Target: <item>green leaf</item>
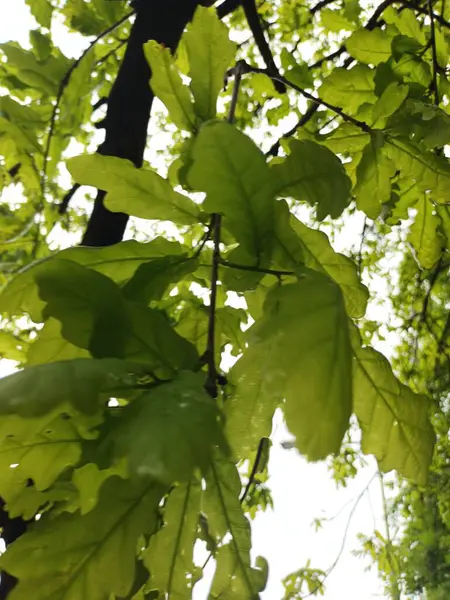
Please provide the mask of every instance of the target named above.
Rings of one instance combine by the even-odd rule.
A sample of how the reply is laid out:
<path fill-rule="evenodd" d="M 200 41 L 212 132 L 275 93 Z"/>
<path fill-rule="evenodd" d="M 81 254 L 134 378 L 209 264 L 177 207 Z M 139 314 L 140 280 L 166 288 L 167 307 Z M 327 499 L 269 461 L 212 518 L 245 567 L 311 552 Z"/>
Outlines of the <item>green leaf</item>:
<path fill-rule="evenodd" d="M 218 541 L 223 540 L 226 534 L 231 534 L 232 538 L 228 545 L 222 546 L 218 553 L 216 570 L 209 597 L 214 598 L 252 600 L 265 586 L 264 572 L 251 567 L 250 554 L 251 543 L 250 530 L 250 525 L 243 512 L 239 497 L 241 487 L 239 475 L 235 465 L 217 452 L 211 463 L 210 471 L 206 479 L 206 488 L 202 500 L 202 511 L 207 517 L 209 533 Z"/>
<path fill-rule="evenodd" d="M 317 141 L 329 148 L 333 153 L 350 154 L 362 151 L 369 141 L 370 139 L 370 135 L 354 125 L 353 124 L 344 122 L 328 135 L 317 136 Z"/>
<path fill-rule="evenodd" d="M 417 18 L 415 11 L 407 8 L 401 11 L 396 10 L 392 5 L 383 11 L 383 18 L 387 23 L 396 25 L 395 26 L 401 34 L 414 38 L 421 44 L 425 44 L 426 40 L 425 33 L 420 22 Z"/>
<path fill-rule="evenodd" d="M 393 38 L 391 46 L 393 58 L 397 61 L 401 59 L 403 55 L 408 54 L 412 55 L 417 54 L 422 47 L 422 44 L 415 39 L 408 36 L 398 35 Z"/>
<path fill-rule="evenodd" d="M 44 61 L 48 58 L 51 52 L 52 44 L 50 37 L 41 33 L 39 30 L 31 30 L 29 36 L 30 34 L 30 41 L 37 56 L 39 60 Z"/>
<path fill-rule="evenodd" d="M 12 512 L 17 512 L 17 501 L 31 478 L 36 491 L 42 491 L 48 489 L 52 485 L 62 472 L 76 464 L 81 458 L 81 443 L 87 435 L 81 426 L 79 418 L 66 412 L 63 416 L 52 412 L 44 416 L 27 419 L 13 415 L 8 417 L 2 416 L 0 427 L 0 466 L 2 474 L 0 478 L 0 493 Z"/>
<path fill-rule="evenodd" d="M 56 319 L 48 318 L 40 332 L 38 337 L 30 346 L 27 353 L 27 366 L 81 358 L 90 358 L 89 352 L 72 344 L 63 338 L 61 334 L 62 323 Z"/>
<path fill-rule="evenodd" d="M 336 33 L 338 33 L 343 30 L 351 31 L 355 28 L 354 24 L 349 21 L 339 10 L 325 9 L 320 11 L 320 19 L 323 27 L 329 31 Z"/>
<path fill-rule="evenodd" d="M 388 60 L 391 56 L 391 44 L 392 38 L 385 32 L 377 28 L 371 31 L 364 29 L 359 29 L 352 34 L 346 41 L 346 48 L 352 57 L 364 63 L 372 65 L 377 65 Z"/>
<path fill-rule="evenodd" d="M 197 536 L 197 531 L 200 508 L 201 486 L 195 479 L 187 483 L 176 487 L 170 494 L 164 512 L 164 525 L 150 540 L 150 544 L 144 554 L 144 562 L 151 575 L 149 588 L 158 590 L 160 594 L 167 594 L 169 598 L 191 598 L 194 581 L 193 576 L 197 568 L 194 564 L 193 559 L 194 546 Z"/>
<path fill-rule="evenodd" d="M 181 129 L 192 131 L 195 129 L 195 116 L 193 104 L 188 89 L 182 82 L 180 74 L 177 69 L 169 48 L 165 48 L 153 39 L 144 44 L 144 54 L 150 66 L 151 72 L 150 84 L 154 94 L 164 103 L 174 124 Z"/>
<path fill-rule="evenodd" d="M 128 475 L 126 461 L 119 461 L 108 468 L 100 470 L 95 463 L 88 463 L 79 468 L 74 470 L 72 480 L 79 494 L 79 504 L 81 516 L 91 511 L 98 504 L 99 491 L 106 480 L 114 476 L 118 476 L 125 480 Z"/>
<path fill-rule="evenodd" d="M 26 345 L 12 333 L 7 331 L 0 331 L 0 357 L 21 362 L 23 362 L 25 357 L 24 348 L 25 350 Z"/>
<path fill-rule="evenodd" d="M 355 188 L 356 203 L 358 208 L 364 212 L 369 218 L 374 219 L 380 215 L 382 204 L 390 199 L 391 193 L 391 177 L 395 174 L 396 168 L 394 163 L 389 159 L 385 150 L 385 141 L 382 132 L 374 132 L 371 136 L 369 144 L 364 148 L 362 156 L 356 170 L 357 184 Z"/>
<path fill-rule="evenodd" d="M 53 11 L 53 7 L 49 0 L 25 0 L 27 4 L 30 8 L 31 13 L 38 23 L 40 25 L 45 28 L 49 29 L 51 24 L 51 19 Z"/>
<path fill-rule="evenodd" d="M 174 376 L 178 370 L 186 369 L 188 370 L 197 368 L 199 364 L 199 356 L 192 344 L 178 334 L 171 326 L 168 320 L 163 313 L 138 303 L 129 302 L 127 306 L 131 327 L 125 346 L 125 354 L 128 360 L 136 364 L 140 364 L 156 377 L 163 379 Z"/>
<path fill-rule="evenodd" d="M 314 142 L 307 140 L 294 140 L 290 145 L 291 152 L 283 162 L 275 164 L 272 169 L 279 182 L 278 195 L 287 195 L 299 200 L 308 202 L 313 206 L 317 203 L 317 218 L 322 221 L 328 214 L 333 218 L 339 217 L 350 202 L 351 182 L 345 172 L 341 162 L 330 150 Z"/>
<path fill-rule="evenodd" d="M 126 456 L 132 472 L 141 477 L 149 477 L 169 484 L 179 481 L 189 481 L 196 467 L 204 471 L 208 468 L 212 449 L 214 445 L 226 446 L 219 422 L 220 414 L 216 405 L 204 390 L 204 375 L 185 372 L 172 381 L 161 385 L 135 399 L 124 409 L 122 423 L 111 433 L 111 439 L 119 456 Z"/>
<path fill-rule="evenodd" d="M 231 380 L 235 387 L 235 395 L 226 404 L 226 430 L 232 447 L 239 458 L 244 457 L 256 447 L 261 437 L 269 437 L 274 409 L 285 399 L 284 410 L 288 427 L 296 437 L 299 450 L 312 460 L 319 460 L 338 450 L 347 427 L 352 408 L 350 343 L 348 337 L 346 312 L 339 287 L 326 276 L 307 269 L 297 283 L 277 287 L 270 291 L 265 302 L 263 318 L 249 329 L 248 347 L 231 371 Z"/>
<path fill-rule="evenodd" d="M 357 65 L 351 69 L 336 68 L 325 78 L 319 91 L 319 94 L 322 99 L 334 105 L 344 108 L 346 112 L 355 113 L 360 106 L 365 103 L 374 104 L 377 99 L 374 93 L 374 71 L 363 65 Z"/>
<path fill-rule="evenodd" d="M 344 299 L 347 312 L 352 318 L 361 318 L 365 313 L 369 294 L 367 288 L 360 281 L 355 263 L 347 257 L 334 251 L 325 233 L 309 228 L 290 213 L 286 202 L 282 201 L 277 204 L 276 232 L 277 244 L 275 252 L 275 261 L 281 269 L 295 269 L 302 265 L 328 275 L 340 286 Z"/>
<path fill-rule="evenodd" d="M 415 207 L 417 212 L 409 234 L 408 239 L 415 251 L 415 256 L 418 262 L 423 268 L 430 269 L 436 264 L 442 254 L 444 243 L 443 237 L 437 232 L 440 224 L 440 219 L 433 204 L 430 199 L 426 194 L 422 194 L 419 200 Z"/>
<path fill-rule="evenodd" d="M 371 348 L 356 347 L 354 351 L 354 410 L 362 430 L 362 448 L 364 453 L 375 455 L 383 472 L 395 469 L 404 476 L 413 480 L 420 485 L 425 485 L 428 475 L 428 468 L 432 458 L 435 436 L 428 417 L 430 404 L 426 397 L 417 395 L 397 380 L 393 374 L 389 364 L 385 357 Z"/>
<path fill-rule="evenodd" d="M 15 414 L 25 417 L 32 417 L 46 414 L 58 406 L 69 401 L 77 410 L 89 414 L 93 414 L 98 410 L 101 394 L 107 394 L 122 387 L 131 387 L 134 378 L 130 375 L 130 369 L 124 361 L 113 359 L 89 359 L 82 358 L 72 360 L 56 362 L 28 367 L 21 371 L 0 379 L 0 414 Z"/>
<path fill-rule="evenodd" d="M 420 191 L 430 193 L 434 202 L 445 204 L 450 196 L 450 166 L 448 160 L 443 156 L 438 156 L 434 154 L 425 152 L 419 147 L 412 143 L 395 138 L 390 137 L 385 147 L 386 155 L 393 161 L 395 165 L 401 172 L 403 177 L 409 177 L 416 182 L 417 187 Z"/>
<path fill-rule="evenodd" d="M 126 284 L 123 289 L 123 293 L 126 298 L 148 304 L 154 300 L 158 300 L 162 297 L 168 286 L 172 283 L 176 283 L 183 279 L 186 275 L 193 273 L 196 269 L 198 263 L 196 259 L 192 259 L 182 256 L 166 256 L 140 265 L 134 275 Z"/>
<path fill-rule="evenodd" d="M 423 142 L 428 149 L 441 148 L 450 142 L 450 116 L 439 108 L 410 98 L 406 102 L 403 108 L 388 121 L 387 128 L 389 135 L 397 136 L 406 138 L 418 143 Z"/>
<path fill-rule="evenodd" d="M 170 241 L 162 237 L 157 237 L 146 243 L 141 243 L 135 240 L 129 240 L 105 247 L 74 247 L 63 250 L 55 255 L 59 258 L 67 259 L 93 269 L 110 278 L 117 283 L 121 284 L 132 278 L 138 268 L 142 265 L 148 265 L 154 260 L 158 262 L 167 256 L 181 259 L 187 250 L 178 242 Z"/>
<path fill-rule="evenodd" d="M 114 478 L 107 481 L 101 492 L 100 500 L 96 508 L 83 516 L 64 514 L 55 518 L 44 517 L 0 558 L 0 567 L 17 576 L 20 582 L 11 594 L 11 600 L 47 600 L 51 598 L 103 600 L 112 596 L 126 596 L 131 589 L 135 572 L 135 560 L 139 537 L 145 533 L 151 533 L 156 529 L 158 518 L 158 506 L 165 489 L 154 482 L 139 486 Z"/>
<path fill-rule="evenodd" d="M 62 259 L 54 259 L 41 264 L 39 269 L 36 269 L 35 279 L 39 288 L 39 295 L 46 303 L 43 313 L 44 317 L 52 316 L 62 323 L 61 331 L 64 338 L 80 348 L 89 349 L 92 355 L 101 358 L 110 356 L 120 358 L 124 356 L 124 345 L 129 326 L 125 303 L 120 290 L 112 280 L 97 272 L 70 261 Z"/>
<path fill-rule="evenodd" d="M 192 152 L 193 162 L 188 175 L 188 180 L 192 188 L 206 192 L 207 196 L 203 206 L 208 213 L 219 213 L 224 215 L 223 224 L 235 238 L 242 249 L 241 258 L 244 264 L 263 267 L 269 265 L 273 238 L 274 182 L 272 174 L 267 165 L 263 154 L 251 140 L 232 125 L 218 121 L 204 125 L 197 138 Z"/>
<path fill-rule="evenodd" d="M 406 85 L 400 85 L 395 82 L 392 82 L 386 87 L 381 96 L 372 109 L 373 127 L 381 129 L 385 127 L 387 118 L 396 112 L 403 103 L 407 97 L 409 92 L 409 87 Z"/>
<path fill-rule="evenodd" d="M 188 27 L 183 39 L 189 59 L 189 75 L 191 79 L 190 85 L 195 101 L 195 112 L 201 120 L 205 121 L 216 116 L 216 104 L 219 93 L 223 87 L 225 73 L 234 58 L 236 49 L 235 44 L 229 40 L 227 27 L 219 20 L 215 10 L 198 6 L 192 22 Z"/>
<path fill-rule="evenodd" d="M 445 240 L 445 245 L 447 249 L 450 249 L 450 215 L 449 206 L 441 205 L 436 207 L 437 212 L 439 216 L 442 233 L 444 234 Z"/>
<path fill-rule="evenodd" d="M 169 220 L 179 225 L 191 225 L 199 222 L 199 214 L 198 207 L 188 198 L 174 191 L 168 182 L 155 172 L 144 168 L 138 169 L 129 161 L 119 158 L 96 154 L 92 155 L 83 155 L 69 159 L 66 163 L 67 167 L 74 178 L 80 184 L 94 186 L 107 192 L 106 205 L 112 212 L 123 212 L 140 218 L 149 219 Z"/>

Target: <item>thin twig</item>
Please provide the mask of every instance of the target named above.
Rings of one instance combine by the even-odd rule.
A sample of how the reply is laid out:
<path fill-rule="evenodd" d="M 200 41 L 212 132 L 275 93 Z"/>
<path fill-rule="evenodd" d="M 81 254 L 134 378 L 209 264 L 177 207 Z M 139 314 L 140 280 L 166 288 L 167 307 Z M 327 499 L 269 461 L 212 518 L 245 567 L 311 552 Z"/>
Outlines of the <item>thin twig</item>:
<path fill-rule="evenodd" d="M 406 0 L 398 0 L 402 5 L 412 10 L 424 15 L 429 16 L 428 7 L 423 7 L 415 4 Z M 443 16 L 436 13 L 432 12 L 432 14 L 434 21 L 439 23 L 445 27 L 450 29 L 450 22 L 446 20 Z"/>
<path fill-rule="evenodd" d="M 362 231 L 361 235 L 361 239 L 360 246 L 358 254 L 357 267 L 358 276 L 361 277 L 362 266 L 363 256 L 362 257 L 364 244 L 367 228 L 367 217 L 365 217 Z"/>
<path fill-rule="evenodd" d="M 212 217 L 210 223 L 201 239 L 197 246 L 195 247 L 194 252 L 193 258 L 198 258 L 202 251 L 206 243 L 210 240 L 212 231 L 213 230 L 214 220 Z"/>
<path fill-rule="evenodd" d="M 313 15 L 320 10 L 330 4 L 334 3 L 337 0 L 321 0 L 309 10 L 310 14 Z"/>
<path fill-rule="evenodd" d="M 432 83 L 434 94 L 434 101 L 436 106 L 438 106 L 440 101 L 439 97 L 438 80 L 438 75 L 439 65 L 437 57 L 436 37 L 435 32 L 435 25 L 434 16 L 432 8 L 432 4 L 431 0 L 427 0 L 428 13 L 430 20 L 430 25 L 432 57 L 433 73 L 433 83 Z"/>
<path fill-rule="evenodd" d="M 256 474 L 258 471 L 260 464 L 263 451 L 265 446 L 267 442 L 266 443 L 267 437 L 262 437 L 259 443 L 258 448 L 256 455 L 248 481 L 245 489 L 242 494 L 240 498 L 240 503 L 242 504 L 246 498 L 254 482 Z"/>
<path fill-rule="evenodd" d="M 275 75 L 269 72 L 265 69 L 254 67 L 243 61 L 241 61 L 245 66 L 247 72 L 259 73 L 263 73 L 267 75 L 272 79 L 283 83 L 287 86 L 302 94 L 306 98 L 318 105 L 323 105 L 340 116 L 344 120 L 351 123 L 366 133 L 371 133 L 372 131 L 371 127 L 366 123 L 357 119 L 346 113 L 339 107 L 332 104 L 320 98 L 314 96 L 302 88 L 281 75 Z"/>
<path fill-rule="evenodd" d="M 301 598 L 304 600 L 309 597 L 316 594 L 323 586 L 324 583 L 329 576 L 335 568 L 339 562 L 343 553 L 345 546 L 348 533 L 353 516 L 361 500 L 364 496 L 368 490 L 373 481 L 377 475 L 376 471 L 367 484 L 360 493 L 356 499 L 354 504 L 349 514 L 344 533 L 340 549 L 333 563 L 327 570 L 324 577 L 317 587 L 310 591 L 310 592 Z"/>
<path fill-rule="evenodd" d="M 297 274 L 293 271 L 289 271 L 277 270 L 270 269 L 254 266 L 247 265 L 243 265 L 231 262 L 221 258 L 220 260 L 220 264 L 226 267 L 234 269 L 253 272 L 266 274 L 273 275 L 279 278 L 283 276 L 294 276 Z"/>
<path fill-rule="evenodd" d="M 316 104 L 312 104 L 306 111 L 295 125 L 288 131 L 281 136 L 270 148 L 265 155 L 268 156 L 277 156 L 280 148 L 281 143 L 281 139 L 286 139 L 292 137 L 299 128 L 303 126 L 310 121 L 317 111 L 320 105 Z"/>

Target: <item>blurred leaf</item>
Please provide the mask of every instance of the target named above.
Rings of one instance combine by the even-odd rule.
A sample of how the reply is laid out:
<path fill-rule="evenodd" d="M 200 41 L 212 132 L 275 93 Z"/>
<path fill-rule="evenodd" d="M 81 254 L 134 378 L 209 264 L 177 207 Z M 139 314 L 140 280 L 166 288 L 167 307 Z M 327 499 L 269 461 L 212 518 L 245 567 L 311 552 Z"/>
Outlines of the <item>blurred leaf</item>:
<path fill-rule="evenodd" d="M 117 359 L 95 359 L 82 358 L 28 367 L 16 373 L 0 379 L 0 414 L 15 414 L 25 417 L 32 417 L 47 414 L 57 406 L 69 402 L 79 411 L 89 414 L 93 414 L 98 410 L 101 394 L 107 394 L 122 387 L 131 387 L 134 381 L 129 368 L 125 362 Z"/>
<path fill-rule="evenodd" d="M 184 372 L 171 382 L 162 384 L 134 400 L 124 409 L 122 421 L 117 430 L 112 430 L 111 439 L 119 456 L 126 456 L 133 473 L 140 477 L 155 479 L 168 484 L 181 481 L 189 481 L 196 467 L 205 472 L 208 466 L 213 446 L 218 445 L 226 449 L 226 445 L 219 423 L 220 414 L 215 403 L 204 390 L 204 379 L 203 375 Z"/>

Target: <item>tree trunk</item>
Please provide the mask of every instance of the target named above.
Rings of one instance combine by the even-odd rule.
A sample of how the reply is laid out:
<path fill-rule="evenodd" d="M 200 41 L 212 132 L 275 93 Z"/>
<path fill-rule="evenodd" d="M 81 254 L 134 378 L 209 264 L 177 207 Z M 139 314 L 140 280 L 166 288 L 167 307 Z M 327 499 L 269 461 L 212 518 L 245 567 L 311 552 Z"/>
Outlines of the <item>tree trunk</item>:
<path fill-rule="evenodd" d="M 182 33 L 188 22 L 192 19 L 195 9 L 200 2 L 196 0 L 138 0 L 137 11 L 123 61 L 109 97 L 105 128 L 105 139 L 97 151 L 102 154 L 131 160 L 138 168 L 142 165 L 147 136 L 147 131 L 152 103 L 154 96 L 149 85 L 150 69 L 144 56 L 143 45 L 146 41 L 153 39 L 174 51 L 178 44 Z M 128 216 L 122 213 L 112 213 L 104 205 L 105 192 L 99 190 L 95 201 L 94 208 L 82 241 L 82 245 L 95 246 L 108 246 L 121 241 L 128 221 Z"/>

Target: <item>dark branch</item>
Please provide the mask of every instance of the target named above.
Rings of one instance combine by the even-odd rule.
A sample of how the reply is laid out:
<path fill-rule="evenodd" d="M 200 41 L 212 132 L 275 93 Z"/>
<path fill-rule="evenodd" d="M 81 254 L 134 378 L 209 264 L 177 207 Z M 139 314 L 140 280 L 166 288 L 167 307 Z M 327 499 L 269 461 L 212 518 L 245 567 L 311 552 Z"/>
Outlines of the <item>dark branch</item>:
<path fill-rule="evenodd" d="M 261 55 L 266 65 L 267 71 L 274 75 L 280 74 L 274 61 L 273 56 L 265 36 L 257 10 L 255 0 L 242 0 L 242 4 L 247 22 L 252 33 L 256 44 Z M 286 87 L 278 80 L 274 79 L 274 83 L 276 90 L 280 93 L 286 93 Z"/>
<path fill-rule="evenodd" d="M 143 52 L 143 44 L 150 39 L 155 40 L 174 52 L 184 29 L 191 19 L 199 2 L 195 0 L 166 0 L 162 2 L 141 2 L 137 5 L 136 18 L 132 27 L 122 63 L 108 99 L 108 106 L 105 126 L 105 139 L 97 151 L 103 155 L 114 156 L 131 160 L 138 168 L 142 165 L 144 152 L 147 140 L 147 131 L 151 108 L 154 96 L 149 84 L 151 73 Z M 105 192 L 99 189 L 82 243 L 89 246 L 109 246 L 122 240 L 129 216 L 123 213 L 112 213 L 104 205 Z"/>
<path fill-rule="evenodd" d="M 73 186 L 64 196 L 61 202 L 58 207 L 58 213 L 61 215 L 65 214 L 67 211 L 70 201 L 74 195 L 81 186 L 81 185 L 77 183 L 73 185 Z"/>
<path fill-rule="evenodd" d="M 333 3 L 337 0 L 320 0 L 316 5 L 311 8 L 310 9 L 310 14 L 313 15 L 317 12 L 321 10 L 328 5 Z"/>
<path fill-rule="evenodd" d="M 229 14 L 235 11 L 241 4 L 241 0 L 226 0 L 218 6 L 216 11 L 218 15 L 221 19 L 225 17 Z"/>
<path fill-rule="evenodd" d="M 317 111 L 320 105 L 315 103 L 309 107 L 305 113 L 293 127 L 288 131 L 281 136 L 271 147 L 266 153 L 266 156 L 277 156 L 281 145 L 281 139 L 287 139 L 294 135 L 296 131 L 310 121 Z"/>
<path fill-rule="evenodd" d="M 438 86 L 438 77 L 439 65 L 437 57 L 436 37 L 435 32 L 435 24 L 431 0 L 427 0 L 428 13 L 430 20 L 430 29 L 431 35 L 430 37 L 432 53 L 433 75 L 432 87 L 433 87 L 435 105 L 438 106 L 440 101 L 439 91 Z"/>

